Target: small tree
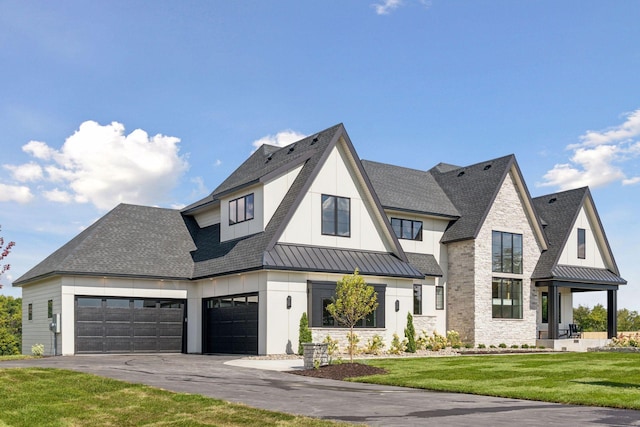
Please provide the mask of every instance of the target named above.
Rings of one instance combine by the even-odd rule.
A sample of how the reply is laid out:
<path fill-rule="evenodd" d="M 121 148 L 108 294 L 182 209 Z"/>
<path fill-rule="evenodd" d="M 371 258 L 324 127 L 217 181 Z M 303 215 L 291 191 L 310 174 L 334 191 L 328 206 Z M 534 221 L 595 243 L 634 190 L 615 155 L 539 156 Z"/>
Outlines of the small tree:
<path fill-rule="evenodd" d="M 413 323 L 413 318 L 412 314 L 408 311 L 407 320 L 407 326 L 404 331 L 405 336 L 407 340 L 406 352 L 411 353 L 416 353 L 416 346 L 415 331 Z"/>
<path fill-rule="evenodd" d="M 364 279 L 360 274 L 357 268 L 352 275 L 347 275 L 337 282 L 336 291 L 336 295 L 332 303 L 327 306 L 327 310 L 340 325 L 349 328 L 350 335 L 353 336 L 353 329 L 356 324 L 372 312 L 378 307 L 377 296 L 373 287 L 366 284 Z M 353 362 L 354 345 L 350 342 L 349 348 L 350 362 Z"/>
<path fill-rule="evenodd" d="M 0 261 L 1 261 L 8 256 L 11 250 L 16 243 L 12 241 L 5 245 L 4 240 L 0 235 Z M 3 264 L 5 265 L 0 264 L 0 278 L 4 272 L 10 269 L 10 264 Z M 2 288 L 2 284 L 0 282 L 0 289 Z M 0 230 L 1 232 L 1 225 Z"/>
<path fill-rule="evenodd" d="M 306 312 L 304 312 L 301 317 L 299 325 L 299 339 L 298 354 L 301 355 L 304 353 L 303 343 L 308 343 L 312 342 L 312 334 L 309 328 L 308 323 L 308 317 Z"/>

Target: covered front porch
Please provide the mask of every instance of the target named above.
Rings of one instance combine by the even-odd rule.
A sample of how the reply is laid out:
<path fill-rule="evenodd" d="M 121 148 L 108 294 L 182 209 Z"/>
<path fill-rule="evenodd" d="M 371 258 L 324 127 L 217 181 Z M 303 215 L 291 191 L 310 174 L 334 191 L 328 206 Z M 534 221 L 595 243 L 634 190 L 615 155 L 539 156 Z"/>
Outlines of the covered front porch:
<path fill-rule="evenodd" d="M 543 312 L 538 312 L 542 315 L 544 324 L 539 324 L 537 344 L 560 351 L 585 351 L 589 348 L 602 346 L 607 344 L 609 340 L 617 335 L 617 292 L 620 284 L 626 284 L 626 281 L 608 270 L 580 267 L 557 266 L 554 277 L 549 280 L 544 280 L 536 282 L 535 286 L 547 299 Z M 572 298 L 565 312 L 564 323 L 560 322 L 561 311 L 560 296 L 568 294 L 572 295 L 577 292 L 607 292 L 607 326 L 606 339 L 585 338 L 573 322 L 573 315 Z"/>

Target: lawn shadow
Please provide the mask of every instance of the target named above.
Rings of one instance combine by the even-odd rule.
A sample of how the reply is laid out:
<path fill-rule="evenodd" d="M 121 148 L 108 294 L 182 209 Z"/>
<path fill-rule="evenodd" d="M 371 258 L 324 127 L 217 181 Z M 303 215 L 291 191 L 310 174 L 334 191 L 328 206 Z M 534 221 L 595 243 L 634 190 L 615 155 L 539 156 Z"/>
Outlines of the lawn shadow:
<path fill-rule="evenodd" d="M 576 380 L 571 382 L 589 385 L 593 385 L 610 387 L 621 388 L 640 388 L 640 384 L 636 384 L 624 383 L 608 381 L 582 381 Z"/>

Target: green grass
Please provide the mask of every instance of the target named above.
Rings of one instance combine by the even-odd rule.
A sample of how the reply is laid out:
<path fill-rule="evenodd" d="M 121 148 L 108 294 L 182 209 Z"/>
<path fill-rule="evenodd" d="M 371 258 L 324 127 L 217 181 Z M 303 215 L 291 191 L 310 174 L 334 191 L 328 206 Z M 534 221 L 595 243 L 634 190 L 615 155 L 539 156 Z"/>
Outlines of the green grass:
<path fill-rule="evenodd" d="M 372 360 L 366 363 L 387 369 L 389 374 L 358 378 L 356 381 L 443 391 L 573 404 L 621 408 L 640 409 L 640 355 L 616 353 L 563 353 L 555 354 L 500 355 L 486 356 L 468 356 L 433 358 L 387 359 Z"/>
<path fill-rule="evenodd" d="M 33 359 L 37 357 L 34 357 L 34 356 L 18 354 L 19 355 L 0 355 L 0 361 L 4 361 L 19 360 Z"/>
<path fill-rule="evenodd" d="M 0 425 L 23 426 L 135 426 L 139 425 L 152 426 L 330 426 L 340 425 L 333 422 L 257 409 L 191 394 L 175 393 L 142 385 L 129 383 L 66 370 L 35 368 L 0 369 Z"/>

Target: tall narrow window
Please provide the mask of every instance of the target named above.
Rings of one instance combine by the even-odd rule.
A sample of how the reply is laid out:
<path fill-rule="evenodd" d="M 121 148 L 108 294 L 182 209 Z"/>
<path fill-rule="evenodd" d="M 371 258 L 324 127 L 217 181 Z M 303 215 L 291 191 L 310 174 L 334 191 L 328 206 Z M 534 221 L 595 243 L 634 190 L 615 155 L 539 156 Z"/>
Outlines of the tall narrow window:
<path fill-rule="evenodd" d="M 404 219 L 391 218 L 391 224 L 395 234 L 399 239 L 413 240 L 422 241 L 422 233 L 423 225 L 422 221 L 416 221 Z"/>
<path fill-rule="evenodd" d="M 586 257 L 586 234 L 585 229 L 578 228 L 577 231 L 577 236 L 578 240 L 577 245 L 577 255 L 579 259 L 585 259 Z"/>
<path fill-rule="evenodd" d="M 436 286 L 435 290 L 436 292 L 436 299 L 435 297 L 436 305 L 436 310 L 444 310 L 444 287 L 442 286 Z"/>
<path fill-rule="evenodd" d="M 422 285 L 420 284 L 414 284 L 413 287 L 413 314 L 416 315 L 422 315 Z"/>
<path fill-rule="evenodd" d="M 47 316 L 48 318 L 52 318 L 53 316 L 53 300 L 48 300 L 47 305 Z"/>
<path fill-rule="evenodd" d="M 542 292 L 542 323 L 548 323 L 548 293 L 546 292 Z M 561 312 L 562 314 L 561 306 L 562 308 L 561 299 L 561 295 L 562 294 L 558 293 L 558 323 L 561 323 Z"/>
<path fill-rule="evenodd" d="M 28 320 L 33 320 L 33 305 L 34 304 L 30 303 L 28 305 Z"/>
<path fill-rule="evenodd" d="M 229 225 L 235 224 L 254 219 L 254 193 L 229 201 Z"/>
<path fill-rule="evenodd" d="M 521 234 L 516 234 L 496 231 L 492 231 L 492 271 L 506 273 L 522 274 L 523 243 Z"/>
<path fill-rule="evenodd" d="M 335 236 L 350 237 L 350 198 L 326 195 L 322 195 L 321 201 L 322 207 L 322 234 Z"/>

